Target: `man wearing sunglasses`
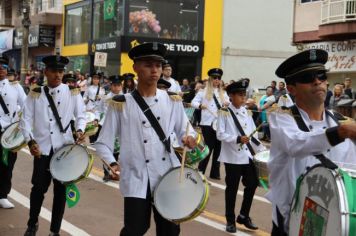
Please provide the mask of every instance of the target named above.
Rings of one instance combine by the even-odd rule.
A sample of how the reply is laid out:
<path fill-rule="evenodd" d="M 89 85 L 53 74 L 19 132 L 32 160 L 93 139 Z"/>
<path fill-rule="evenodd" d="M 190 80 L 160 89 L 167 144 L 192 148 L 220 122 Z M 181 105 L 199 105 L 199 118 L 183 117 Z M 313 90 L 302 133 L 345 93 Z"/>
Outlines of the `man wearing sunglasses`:
<path fill-rule="evenodd" d="M 356 163 L 355 156 L 356 150 L 354 142 L 356 138 L 356 127 L 355 123 L 338 125 L 336 120 L 332 113 L 325 110 L 324 105 L 327 88 L 327 78 L 325 64 L 328 58 L 328 54 L 325 50 L 311 49 L 297 54 L 289 58 L 280 65 L 276 71 L 277 76 L 284 79 L 287 85 L 287 89 L 295 98 L 295 105 L 288 110 L 273 112 L 270 113 L 269 118 L 271 137 L 270 159 L 268 163 L 268 167 L 270 172 L 269 178 L 270 190 L 266 197 L 272 202 L 273 210 L 272 217 L 273 223 L 272 236 L 288 235 L 288 222 L 291 203 L 296 187 L 297 178 L 313 165 L 322 163 L 313 155 L 324 155 L 323 165 L 327 167 L 331 167 L 327 160 L 331 160 L 337 162 L 352 163 Z M 304 128 L 299 124 L 304 123 Z"/>
<path fill-rule="evenodd" d="M 9 125 L 17 121 L 18 121 L 18 105 L 22 107 L 26 98 L 26 95 L 22 87 L 16 82 L 10 82 L 7 77 L 8 63 L 8 57 L 0 53 L 0 119 L 0 136 Z M 0 147 L 1 158 L 0 159 L 0 208 L 14 208 L 14 205 L 7 199 L 7 195 L 8 195 L 11 189 L 11 185 L 12 173 L 17 157 L 17 153 L 8 150 L 4 152 L 2 145 Z"/>

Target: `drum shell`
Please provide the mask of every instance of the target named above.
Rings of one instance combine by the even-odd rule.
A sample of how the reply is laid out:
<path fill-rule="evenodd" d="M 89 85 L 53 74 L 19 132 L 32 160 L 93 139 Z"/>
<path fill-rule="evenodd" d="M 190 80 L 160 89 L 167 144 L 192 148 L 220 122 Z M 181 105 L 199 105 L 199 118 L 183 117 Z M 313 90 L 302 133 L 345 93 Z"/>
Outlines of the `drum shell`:
<path fill-rule="evenodd" d="M 263 180 L 268 186 L 268 181 L 269 171 L 267 165 L 268 160 L 269 160 L 270 153 L 267 149 L 266 151 L 263 151 L 256 154 L 253 160 L 256 168 L 258 178 L 261 180 Z"/>
<path fill-rule="evenodd" d="M 4 131 L 1 136 L 1 144 L 3 148 L 6 148 L 13 152 L 16 152 L 20 150 L 27 145 L 26 144 L 24 137 L 23 137 L 21 132 L 18 127 L 19 123 L 20 122 L 15 122 L 11 124 L 4 130 Z M 18 136 L 16 137 L 20 138 L 19 141 L 21 142 L 13 143 L 11 146 L 10 142 L 9 144 L 6 139 L 8 138 L 6 136 L 7 134 L 9 139 L 14 133 L 14 130 Z M 9 133 L 10 132 L 12 133 Z"/>

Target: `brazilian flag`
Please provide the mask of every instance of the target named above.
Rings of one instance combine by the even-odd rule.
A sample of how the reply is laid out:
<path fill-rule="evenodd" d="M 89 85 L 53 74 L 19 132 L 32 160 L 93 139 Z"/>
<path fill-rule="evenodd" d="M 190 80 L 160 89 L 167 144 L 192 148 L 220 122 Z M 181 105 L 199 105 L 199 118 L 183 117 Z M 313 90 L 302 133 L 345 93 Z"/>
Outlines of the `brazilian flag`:
<path fill-rule="evenodd" d="M 66 201 L 69 208 L 73 207 L 79 202 L 80 198 L 80 193 L 77 187 L 73 182 L 72 184 L 68 184 L 66 187 Z"/>
<path fill-rule="evenodd" d="M 8 166 L 8 156 L 9 150 L 4 148 L 3 146 L 2 151 L 2 158 L 1 158 L 4 165 L 7 166 Z"/>
<path fill-rule="evenodd" d="M 116 0 L 104 0 L 104 20 L 109 20 L 113 18 L 114 18 L 115 14 L 115 4 Z"/>

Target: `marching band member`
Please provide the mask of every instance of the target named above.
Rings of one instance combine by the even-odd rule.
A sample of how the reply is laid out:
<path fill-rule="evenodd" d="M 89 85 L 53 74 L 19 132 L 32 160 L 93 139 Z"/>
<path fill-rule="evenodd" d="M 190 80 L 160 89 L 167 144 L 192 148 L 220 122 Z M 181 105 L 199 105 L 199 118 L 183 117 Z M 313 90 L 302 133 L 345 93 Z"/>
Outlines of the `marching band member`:
<path fill-rule="evenodd" d="M 162 66 L 162 78 L 167 81 L 171 84 L 170 89 L 169 87 L 168 91 L 178 93 L 176 94 L 182 95 L 180 86 L 178 81 L 177 81 L 171 77 L 172 73 L 172 68 L 168 61 L 165 61 Z"/>
<path fill-rule="evenodd" d="M 119 166 L 113 156 L 113 139 L 118 135 L 121 147 L 120 154 L 120 189 L 124 197 L 124 225 L 120 235 L 139 236 L 144 235 L 150 227 L 151 210 L 152 208 L 156 225 L 156 236 L 167 235 L 173 236 L 180 234 L 180 226 L 163 218 L 157 211 L 152 202 L 153 191 L 163 175 L 173 167 L 179 166 L 180 164 L 172 149 L 170 142 L 166 135 L 174 131 L 182 142 L 190 148 L 194 148 L 196 144 L 195 137 L 196 133 L 190 125 L 189 135 L 185 136 L 188 120 L 181 101 L 168 95 L 166 91 L 157 89 L 157 82 L 161 75 L 166 47 L 162 44 L 154 42 L 141 44 L 129 50 L 129 57 L 134 61 L 133 68 L 138 76 L 137 90 L 131 93 L 113 97 L 108 109 L 101 133 L 95 145 L 98 155 L 110 163 L 115 172 L 119 170 Z M 150 120 L 146 117 L 147 112 L 152 112 L 152 117 L 157 120 L 163 131 L 164 138 L 156 133 L 155 129 L 151 124 Z M 148 106 L 144 113 L 135 99 Z"/>
<path fill-rule="evenodd" d="M 271 133 L 271 139 L 270 159 L 268 163 L 270 192 L 269 190 L 267 197 L 272 203 L 272 219 L 273 223 L 272 236 L 280 236 L 288 234 L 288 225 L 290 209 L 293 197 L 296 187 L 297 178 L 309 167 L 322 162 L 324 166 L 329 167 L 326 159 L 347 163 L 356 163 L 356 148 L 353 142 L 356 138 L 356 123 L 338 125 L 336 120 L 332 113 L 324 109 L 324 102 L 326 95 L 327 87 L 326 83 L 327 78 L 325 64 L 328 59 L 328 52 L 318 49 L 310 49 L 297 54 L 287 59 L 280 65 L 276 71 L 276 75 L 281 78 L 285 79 L 289 93 L 295 97 L 295 105 L 288 110 L 281 110 L 278 112 L 271 112 L 269 118 Z M 302 123 L 304 131 L 300 128 Z M 313 155 L 318 155 L 318 159 Z"/>
<path fill-rule="evenodd" d="M 220 152 L 221 147 L 221 143 L 216 137 L 216 132 L 213 126 L 215 126 L 217 119 L 217 114 L 219 109 L 228 105 L 229 103 L 229 99 L 226 93 L 221 85 L 221 78 L 223 74 L 222 69 L 218 68 L 213 68 L 208 71 L 209 78 L 205 89 L 198 92 L 194 98 L 191 103 L 192 107 L 197 109 L 201 109 L 201 120 L 200 125 L 205 142 L 208 146 L 210 151 L 208 155 L 204 160 L 199 163 L 199 169 L 204 175 L 210 158 L 210 156 L 213 151 L 213 157 L 211 169 L 210 174 L 210 178 L 215 179 L 220 179 L 220 162 L 219 164 L 218 159 Z"/>
<path fill-rule="evenodd" d="M 256 128 L 253 120 L 244 106 L 243 106 L 246 101 L 246 91 L 250 80 L 242 79 L 227 86 L 226 90 L 231 102 L 228 108 L 222 108 L 219 113 L 217 127 L 217 137 L 221 142 L 221 151 L 219 161 L 224 163 L 225 167 L 226 176 L 225 180 L 226 184 L 225 195 L 225 214 L 227 223 L 226 227 L 226 231 L 232 233 L 236 232 L 236 228 L 235 221 L 246 226 L 248 228 L 254 230 L 258 229 L 249 216 L 254 194 L 258 184 L 258 180 L 255 166 L 252 160 L 255 151 L 260 151 L 264 149 L 263 145 L 258 141 L 256 134 L 253 138 L 254 143 L 249 136 Z M 242 204 L 239 216 L 235 218 L 235 205 L 238 188 L 242 176 L 242 182 L 245 186 Z M 243 131 L 242 134 L 237 125 L 237 121 Z M 252 148 L 255 150 L 248 150 Z"/>
<path fill-rule="evenodd" d="M 18 81 L 10 82 L 8 81 L 7 76 L 8 63 L 9 61 L 7 56 L 0 53 L 0 118 L 0 136 L 7 127 L 12 123 L 18 120 L 18 106 L 22 107 L 26 98 L 26 95 L 22 87 L 16 82 Z M 11 185 L 12 173 L 17 157 L 17 153 L 9 151 L 8 150 L 6 158 L 2 145 L 0 145 L 1 160 L 0 161 L 0 208 L 14 208 L 14 205 L 7 199 L 7 195 L 8 195 L 11 189 Z"/>
<path fill-rule="evenodd" d="M 34 167 L 31 181 L 33 186 L 31 190 L 30 199 L 30 216 L 27 224 L 28 226 L 24 236 L 31 236 L 35 235 L 38 228 L 38 218 L 44 198 L 52 179 L 49 166 L 52 155 L 65 144 L 74 143 L 71 129 L 69 129 L 71 119 L 75 116 L 77 133 L 78 137 L 77 142 L 79 143 L 84 141 L 83 131 L 86 125 L 85 110 L 85 106 L 78 89 L 72 88 L 62 83 L 63 72 L 65 67 L 69 62 L 68 58 L 58 55 L 54 56 L 47 56 L 42 60 L 46 67 L 44 72 L 47 78 L 47 86 L 38 87 L 31 90 L 25 102 L 23 113 L 20 123 L 20 128 L 25 139 L 28 144 L 31 153 L 34 157 Z M 65 207 L 66 197 L 66 186 L 53 178 L 54 197 L 53 199 L 52 216 L 50 230 L 50 235 L 59 235 L 60 229 Z"/>
<path fill-rule="evenodd" d="M 89 86 L 84 94 L 84 100 L 86 104 L 86 110 L 95 114 L 98 107 L 100 103 L 101 99 L 105 94 L 105 90 L 100 86 L 100 75 L 98 72 L 94 72 L 96 73 L 92 74 L 92 78 L 91 85 Z M 96 140 L 100 131 L 101 127 L 98 122 L 99 121 L 95 121 L 95 126 L 99 126 L 98 132 L 94 135 L 89 136 L 90 143 L 94 143 Z"/>
<path fill-rule="evenodd" d="M 136 85 L 134 79 L 135 75 L 131 73 L 126 73 L 122 75 L 123 79 L 124 79 L 123 88 L 123 92 L 124 94 L 129 93 L 130 93 L 135 89 Z"/>

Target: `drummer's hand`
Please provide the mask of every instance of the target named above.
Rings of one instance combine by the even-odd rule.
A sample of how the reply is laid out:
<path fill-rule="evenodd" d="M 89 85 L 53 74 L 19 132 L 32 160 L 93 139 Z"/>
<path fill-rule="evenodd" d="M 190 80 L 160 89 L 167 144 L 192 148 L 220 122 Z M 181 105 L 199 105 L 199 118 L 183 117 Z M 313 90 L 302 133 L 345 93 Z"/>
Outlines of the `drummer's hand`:
<path fill-rule="evenodd" d="M 196 144 L 197 146 L 196 139 L 194 137 L 190 136 L 184 136 L 182 140 L 182 142 L 184 145 L 185 146 L 186 146 L 191 149 L 195 148 Z"/>
<path fill-rule="evenodd" d="M 119 181 L 120 179 L 120 167 L 119 165 L 115 165 L 111 167 L 114 172 L 114 174 L 111 170 L 110 173 L 110 175 L 112 180 L 116 180 Z"/>
<path fill-rule="evenodd" d="M 85 142 L 85 134 L 80 130 L 78 131 L 77 132 L 77 137 L 76 144 L 81 144 Z"/>
<path fill-rule="evenodd" d="M 39 145 L 36 143 L 34 144 L 32 144 L 30 148 L 31 155 L 32 155 L 37 158 L 40 158 L 41 157 L 41 153 Z"/>
<path fill-rule="evenodd" d="M 240 140 L 242 144 L 247 144 L 250 140 L 251 139 L 247 136 L 241 136 Z"/>
<path fill-rule="evenodd" d="M 344 139 L 347 138 L 351 139 L 356 140 L 356 124 L 354 121 L 353 123 L 349 123 L 341 124 L 338 129 L 338 133 L 340 137 Z"/>
<path fill-rule="evenodd" d="M 97 126 L 98 126 L 99 123 L 97 119 L 96 118 L 93 122 L 94 125 Z"/>
<path fill-rule="evenodd" d="M 203 104 L 202 104 L 198 107 L 202 110 L 207 109 L 207 106 Z"/>

